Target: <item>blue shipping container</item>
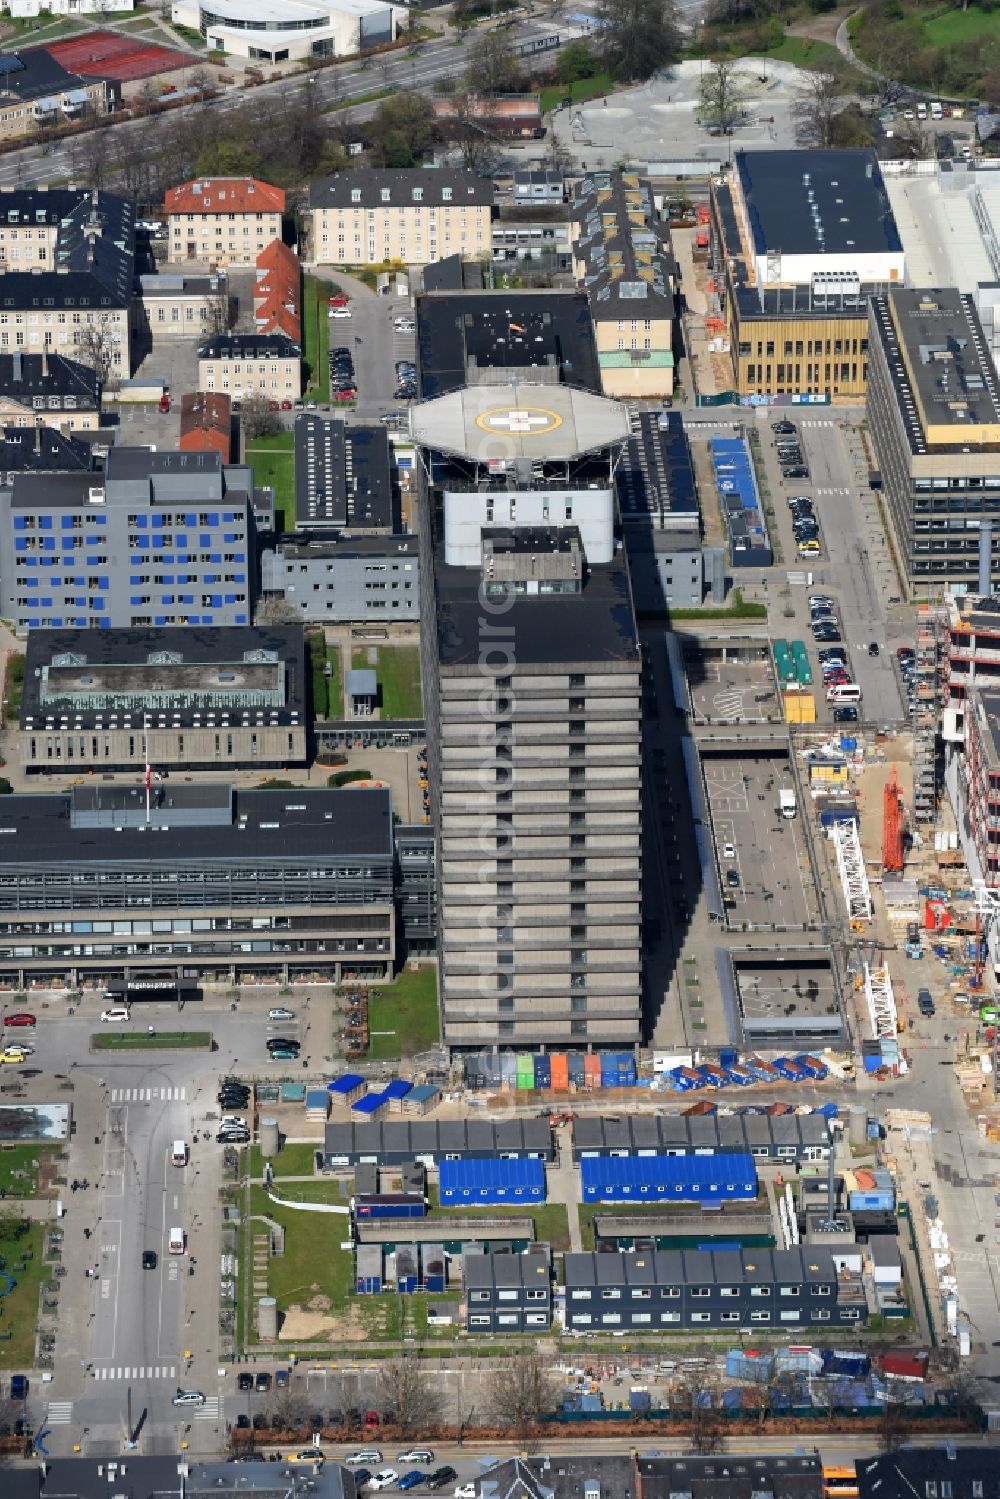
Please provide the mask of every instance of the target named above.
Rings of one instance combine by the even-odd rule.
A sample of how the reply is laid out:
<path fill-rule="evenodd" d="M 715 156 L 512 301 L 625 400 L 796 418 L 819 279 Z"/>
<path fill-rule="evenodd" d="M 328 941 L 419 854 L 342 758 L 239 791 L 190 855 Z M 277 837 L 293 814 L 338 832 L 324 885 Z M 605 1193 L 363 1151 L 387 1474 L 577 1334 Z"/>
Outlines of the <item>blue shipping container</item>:
<path fill-rule="evenodd" d="M 551 1063 L 549 1055 L 536 1055 L 534 1059 L 534 1082 L 535 1088 L 549 1088 L 551 1084 Z"/>

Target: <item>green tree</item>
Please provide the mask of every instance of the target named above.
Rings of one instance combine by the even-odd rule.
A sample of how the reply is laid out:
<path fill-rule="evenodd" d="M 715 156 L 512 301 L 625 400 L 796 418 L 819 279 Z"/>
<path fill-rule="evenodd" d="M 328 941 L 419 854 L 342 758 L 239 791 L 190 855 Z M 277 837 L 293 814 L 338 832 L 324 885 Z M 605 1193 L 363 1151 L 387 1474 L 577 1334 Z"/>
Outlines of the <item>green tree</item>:
<path fill-rule="evenodd" d="M 606 63 L 614 76 L 625 81 L 646 80 L 662 68 L 678 60 L 681 53 L 682 41 L 673 0 L 602 0 L 599 13 L 602 26 L 600 39 Z"/>
<path fill-rule="evenodd" d="M 587 42 L 581 38 L 573 41 L 559 52 L 556 71 L 559 81 L 568 84 L 592 77 L 598 72 L 599 63 Z"/>
<path fill-rule="evenodd" d="M 13 788 L 9 780 L 5 777 L 0 776 L 0 795 L 12 794 Z"/>
<path fill-rule="evenodd" d="M 440 139 L 440 133 L 431 101 L 419 92 L 403 90 L 382 102 L 370 126 L 373 163 L 382 167 L 406 167 L 419 165 L 425 156 Z"/>

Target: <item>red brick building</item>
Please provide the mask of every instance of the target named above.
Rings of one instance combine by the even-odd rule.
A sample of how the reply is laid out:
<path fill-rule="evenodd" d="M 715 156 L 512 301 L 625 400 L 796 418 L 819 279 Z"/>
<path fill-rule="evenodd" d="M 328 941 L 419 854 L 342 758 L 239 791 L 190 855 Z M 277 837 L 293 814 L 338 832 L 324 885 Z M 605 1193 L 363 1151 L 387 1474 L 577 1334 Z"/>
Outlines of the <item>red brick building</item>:
<path fill-rule="evenodd" d="M 180 447 L 181 451 L 210 451 L 219 453 L 224 463 L 232 462 L 231 403 L 229 395 L 222 393 L 194 392 L 181 395 Z"/>

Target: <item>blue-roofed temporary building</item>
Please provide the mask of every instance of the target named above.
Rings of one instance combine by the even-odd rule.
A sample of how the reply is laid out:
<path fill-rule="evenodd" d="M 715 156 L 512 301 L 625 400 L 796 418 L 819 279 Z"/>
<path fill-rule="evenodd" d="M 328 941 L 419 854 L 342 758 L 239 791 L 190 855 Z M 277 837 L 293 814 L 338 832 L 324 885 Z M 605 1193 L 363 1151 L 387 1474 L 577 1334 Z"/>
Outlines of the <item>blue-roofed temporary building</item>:
<path fill-rule="evenodd" d="M 440 1201 L 442 1205 L 469 1206 L 480 1204 L 524 1204 L 545 1201 L 545 1176 L 543 1163 L 535 1159 L 471 1159 L 458 1161 L 442 1160 L 440 1164 Z"/>
<path fill-rule="evenodd" d="M 389 1105 L 392 1112 L 401 1113 L 403 1108 L 403 1102 L 412 1090 L 413 1084 L 400 1078 L 390 1082 L 382 1091 L 382 1096 Z"/>
<path fill-rule="evenodd" d="M 373 1122 L 379 1120 L 388 1111 L 389 1101 L 382 1093 L 370 1093 L 352 1104 L 352 1113 L 359 1118 Z"/>
<path fill-rule="evenodd" d="M 341 1076 L 328 1084 L 328 1090 L 334 1102 L 347 1105 L 351 1105 L 364 1095 L 366 1090 L 366 1082 L 363 1076 L 349 1073 Z"/>
<path fill-rule="evenodd" d="M 711 442 L 712 462 L 729 539 L 730 564 L 734 566 L 770 566 L 773 557 L 759 496 L 750 452 L 744 438 L 712 437 Z"/>
<path fill-rule="evenodd" d="M 755 1200 L 757 1193 L 757 1174 L 752 1155 L 735 1153 L 726 1155 L 700 1156 L 589 1157 L 580 1160 L 583 1202 L 693 1202 L 708 1204 L 729 1201 Z"/>

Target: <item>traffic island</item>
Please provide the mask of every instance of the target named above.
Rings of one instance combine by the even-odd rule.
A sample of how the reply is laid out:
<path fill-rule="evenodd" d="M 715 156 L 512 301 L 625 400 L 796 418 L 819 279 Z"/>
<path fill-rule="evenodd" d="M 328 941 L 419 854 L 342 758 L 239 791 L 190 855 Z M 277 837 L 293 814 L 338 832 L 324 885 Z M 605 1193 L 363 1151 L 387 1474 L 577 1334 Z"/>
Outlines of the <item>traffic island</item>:
<path fill-rule="evenodd" d="M 90 1035 L 90 1051 L 163 1050 L 192 1050 L 199 1049 L 214 1050 L 216 1046 L 212 1033 L 207 1031 L 163 1031 L 155 1030 L 151 1032 L 100 1032 Z"/>

